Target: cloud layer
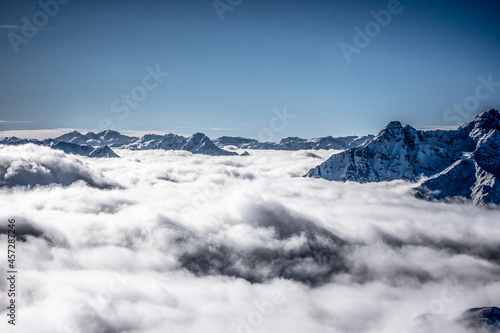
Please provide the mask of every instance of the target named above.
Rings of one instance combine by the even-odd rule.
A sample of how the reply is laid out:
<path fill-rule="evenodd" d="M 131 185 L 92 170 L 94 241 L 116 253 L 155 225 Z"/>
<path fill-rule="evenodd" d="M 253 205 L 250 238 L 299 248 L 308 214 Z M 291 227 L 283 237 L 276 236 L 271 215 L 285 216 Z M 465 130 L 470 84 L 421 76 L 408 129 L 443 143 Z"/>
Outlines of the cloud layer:
<path fill-rule="evenodd" d="M 453 320 L 466 308 L 496 305 L 500 297 L 500 211 L 458 203 L 448 204 L 422 201 L 415 198 L 411 190 L 414 184 L 398 181 L 367 184 L 332 182 L 301 177 L 305 172 L 330 155 L 329 151 L 250 151 L 251 156 L 211 157 L 176 151 L 117 151 L 121 159 L 89 159 L 29 145 L 20 147 L 0 147 L 0 165 L 3 185 L 0 189 L 0 220 L 15 218 L 22 238 L 18 240 L 19 287 L 21 291 L 18 332 L 286 332 L 467 332 Z M 0 244 L 6 248 L 5 228 L 0 228 Z M 0 280 L 0 293 L 6 294 L 6 281 Z M 5 309 L 6 301 L 2 297 L 0 306 Z"/>
<path fill-rule="evenodd" d="M 0 145 L 0 186 L 12 187 L 19 186 L 26 186 L 31 187 L 39 185 L 60 184 L 66 186 L 78 181 L 83 181 L 92 186 L 103 188 L 113 186 L 113 182 L 105 179 L 103 175 L 96 170 L 92 170 L 85 162 L 73 156 L 58 152 L 46 147 L 39 147 L 32 144 L 17 147 Z"/>

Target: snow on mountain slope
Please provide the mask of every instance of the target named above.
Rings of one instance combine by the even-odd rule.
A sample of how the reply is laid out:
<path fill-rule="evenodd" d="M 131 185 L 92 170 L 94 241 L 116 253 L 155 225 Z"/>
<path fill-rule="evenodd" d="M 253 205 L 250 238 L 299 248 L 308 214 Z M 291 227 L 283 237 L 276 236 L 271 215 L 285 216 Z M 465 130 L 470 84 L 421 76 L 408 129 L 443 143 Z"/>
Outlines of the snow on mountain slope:
<path fill-rule="evenodd" d="M 226 156 L 235 155 L 236 153 L 224 150 L 218 147 L 203 133 L 197 133 L 188 138 L 176 134 L 158 135 L 150 134 L 152 135 L 145 135 L 136 141 L 122 147 L 120 148 L 135 150 L 149 150 L 153 149 L 174 150 L 182 150 L 189 151 L 195 154 L 202 154 L 216 156 Z"/>
<path fill-rule="evenodd" d="M 477 116 L 473 121 L 466 123 L 453 131 L 419 131 L 410 126 L 403 127 L 399 122 L 391 122 L 371 141 L 360 146 L 332 155 L 328 160 L 309 171 L 305 176 L 337 181 L 374 182 L 400 179 L 415 181 L 422 177 L 431 177 L 416 188 L 418 197 L 430 199 L 446 199 L 460 197 L 470 199 L 477 204 L 500 204 L 499 176 L 500 172 L 500 113 L 493 109 Z"/>
<path fill-rule="evenodd" d="M 295 137 L 289 137 L 281 139 L 279 142 L 260 142 L 254 139 L 250 139 L 238 137 L 232 137 L 224 136 L 213 141 L 218 147 L 222 148 L 229 145 L 235 146 L 240 149 L 257 149 L 261 150 L 265 149 L 272 150 L 308 150 L 312 149 L 316 150 L 323 149 L 333 149 L 340 150 L 358 146 L 373 139 L 373 135 L 359 137 L 355 136 L 339 137 L 335 138 L 331 136 L 319 138 L 306 139 Z"/>
<path fill-rule="evenodd" d="M 446 170 L 432 177 L 424 182 L 420 186 L 416 188 L 417 196 L 432 199 L 440 199 L 461 197 L 472 200 L 475 204 L 500 204 L 500 132 L 498 128 L 498 121 L 493 121 L 491 111 L 488 113 L 484 114 L 473 122 L 466 124 L 465 129 L 470 133 L 469 138 L 477 142 L 476 147 L 473 153 L 465 153 L 465 157 L 456 162 Z"/>
<path fill-rule="evenodd" d="M 81 155 L 91 157 L 120 157 L 106 145 L 97 148 L 90 145 L 79 144 L 74 141 L 81 142 L 81 137 L 77 134 L 81 134 L 75 131 L 75 132 L 67 133 L 70 134 L 62 138 L 69 138 L 70 142 L 61 141 L 55 142 L 55 139 L 49 139 L 44 142 L 34 139 L 20 139 L 16 137 L 11 137 L 3 139 L 0 144 L 7 145 L 16 146 L 30 144 L 41 146 L 48 146 L 54 149 L 61 150 L 69 154 Z"/>
<path fill-rule="evenodd" d="M 224 156 L 239 155 L 235 152 L 230 152 L 217 147 L 205 134 L 201 133 L 196 133 L 189 138 L 188 138 L 186 142 L 181 149 L 184 150 L 189 151 L 196 154 L 203 154 L 215 156 Z"/>
<path fill-rule="evenodd" d="M 237 154 L 235 153 L 226 151 L 216 146 L 205 134 L 197 133 L 189 138 L 174 134 L 159 135 L 153 134 L 145 135 L 141 138 L 126 136 L 112 130 L 108 130 L 98 133 L 90 132 L 84 135 L 76 131 L 68 133 L 54 139 L 49 139 L 45 140 L 45 144 L 64 150 L 69 153 L 78 154 L 93 157 L 119 157 L 108 147 L 113 147 L 125 149 L 138 150 L 163 149 L 164 150 L 185 150 L 197 154 L 203 154 L 215 156 L 227 156 Z M 91 148 L 100 147 L 104 149 L 92 151 Z M 80 147 L 70 145 L 80 145 Z"/>
<path fill-rule="evenodd" d="M 428 199 L 447 199 L 451 197 L 455 197 L 472 198 L 472 188 L 477 180 L 477 173 L 482 171 L 473 160 L 465 158 L 455 162 L 449 167 L 443 171 L 431 177 L 420 186 L 416 188 L 417 194 L 418 197 Z"/>
<path fill-rule="evenodd" d="M 469 122 L 465 123 L 458 128 L 459 131 L 463 131 L 467 133 L 470 139 L 471 139 L 475 142 L 477 142 L 483 138 L 484 136 L 492 131 L 500 131 L 500 118 L 499 111 L 494 109 L 490 110 L 479 115 L 473 120 Z"/>
<path fill-rule="evenodd" d="M 492 130 L 483 136 L 477 143 L 477 147 L 473 153 L 473 156 L 477 163 L 487 170 L 493 173 L 496 177 L 500 177 L 500 130 L 496 129 Z"/>
<path fill-rule="evenodd" d="M 44 143 L 48 145 L 55 144 L 59 142 L 65 142 L 79 144 L 86 144 L 89 139 L 84 135 L 77 131 L 73 131 L 68 133 L 67 133 L 53 139 L 48 139 L 44 140 Z"/>
<path fill-rule="evenodd" d="M 98 133 L 89 132 L 85 135 L 77 131 L 70 132 L 53 139 L 48 139 L 44 140 L 44 144 L 51 146 L 60 142 L 64 142 L 95 147 L 101 147 L 106 145 L 113 148 L 118 148 L 136 150 L 163 149 L 166 150 L 186 150 L 197 154 L 218 155 L 233 155 L 233 153 L 221 149 L 227 146 L 235 146 L 241 149 L 295 150 L 308 150 L 333 149 L 340 150 L 355 147 L 373 139 L 373 135 L 363 136 L 351 136 L 335 138 L 331 136 L 321 138 L 305 139 L 294 137 L 285 138 L 278 142 L 260 142 L 254 139 L 224 136 L 212 141 L 205 135 L 201 133 L 196 133 L 190 138 L 174 134 L 159 135 L 153 134 L 149 134 L 139 138 L 122 135 L 118 132 L 109 130 Z M 193 140 L 201 141 L 195 144 Z"/>
<path fill-rule="evenodd" d="M 428 144 L 416 129 L 410 126 L 403 127 L 400 122 L 395 121 L 390 123 L 371 141 L 365 143 L 359 147 L 350 149 L 331 156 L 327 161 L 308 172 L 306 176 L 339 181 L 352 181 L 361 182 L 388 181 L 396 179 L 402 179 L 415 181 L 422 175 L 429 176 L 444 169 L 458 157 L 453 153 L 432 143 Z"/>
<path fill-rule="evenodd" d="M 81 156 L 95 157 L 99 158 L 106 157 L 115 158 L 119 156 L 111 150 L 108 146 L 100 147 L 96 148 L 88 145 L 82 145 L 73 143 L 63 142 L 58 142 L 51 147 L 55 149 L 61 150 L 68 154 L 83 155 Z"/>
<path fill-rule="evenodd" d="M 135 150 L 147 150 L 156 149 L 175 150 L 179 150 L 185 143 L 187 139 L 183 136 L 172 134 L 162 135 L 152 134 L 148 134 L 127 145 L 122 146 L 121 148 Z"/>
<path fill-rule="evenodd" d="M 65 142 L 77 144 L 82 145 L 97 146 L 101 146 L 120 147 L 135 141 L 139 138 L 123 135 L 116 131 L 111 130 L 107 130 L 98 133 L 90 132 L 84 135 L 77 131 L 73 131 L 62 135 L 56 138 L 52 139 L 48 139 L 44 141 L 47 145 L 55 144 L 61 142 Z"/>
<path fill-rule="evenodd" d="M 37 145 L 43 146 L 45 144 L 41 141 L 36 139 L 22 139 L 12 136 L 14 137 L 7 137 L 0 141 L 0 144 L 7 145 L 22 145 L 30 143 Z"/>
<path fill-rule="evenodd" d="M 96 134 L 92 132 L 87 133 L 86 135 L 89 139 L 86 143 L 93 146 L 95 145 L 99 146 L 120 147 L 135 141 L 139 138 L 135 137 L 132 137 L 124 135 L 116 131 L 111 130 L 107 130 Z"/>
<path fill-rule="evenodd" d="M 106 145 L 106 146 L 96 148 L 88 155 L 89 157 L 106 158 L 119 158 L 119 157 L 111 148 Z"/>

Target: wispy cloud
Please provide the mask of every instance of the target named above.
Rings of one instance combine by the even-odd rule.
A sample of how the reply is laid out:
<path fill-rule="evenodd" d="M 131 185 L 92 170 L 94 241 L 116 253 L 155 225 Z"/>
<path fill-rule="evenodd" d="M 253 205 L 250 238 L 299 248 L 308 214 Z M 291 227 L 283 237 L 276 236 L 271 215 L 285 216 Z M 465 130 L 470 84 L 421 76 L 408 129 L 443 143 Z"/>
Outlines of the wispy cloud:
<path fill-rule="evenodd" d="M 239 127 L 235 128 L 219 127 L 203 127 L 199 128 L 197 127 L 193 127 L 179 126 L 177 129 L 167 130 L 164 131 L 173 132 L 177 132 L 179 131 L 186 132 L 211 131 L 237 131 L 242 129 Z"/>
<path fill-rule="evenodd" d="M 214 131 L 234 131 L 241 130 L 241 128 L 232 128 L 214 127 L 209 127 L 207 128 L 201 128 L 201 130 Z"/>
<path fill-rule="evenodd" d="M 426 131 L 435 130 L 455 130 L 459 127 L 458 126 L 448 125 L 444 125 L 440 126 L 426 126 L 420 127 L 417 129 Z"/>
<path fill-rule="evenodd" d="M 145 130 L 141 131 L 137 130 L 122 130 L 118 132 L 126 135 L 140 137 L 144 135 L 149 134 L 165 135 L 169 133 L 179 134 L 177 133 L 180 131 L 176 130 L 170 130 L 172 131 L 167 130 L 163 131 L 155 130 Z M 180 134 L 178 135 L 182 135 L 184 134 Z"/>
<path fill-rule="evenodd" d="M 0 25 L 0 29 L 21 29 L 21 27 L 13 25 Z"/>
<path fill-rule="evenodd" d="M 37 139 L 41 140 L 49 138 L 53 138 L 72 131 L 76 129 L 62 128 L 56 129 L 49 129 L 27 130 L 12 130 L 0 131 L 0 137 L 7 137 L 14 136 L 24 138 L 28 138 Z M 86 130 L 77 130 L 84 133 L 89 132 Z"/>
<path fill-rule="evenodd" d="M 22 27 L 20 26 L 13 25 L 9 25 L 3 24 L 5 25 L 0 25 L 0 29 L 22 29 Z M 50 28 L 45 28 L 33 27 L 33 29 L 38 30 L 54 30 L 56 29 Z"/>

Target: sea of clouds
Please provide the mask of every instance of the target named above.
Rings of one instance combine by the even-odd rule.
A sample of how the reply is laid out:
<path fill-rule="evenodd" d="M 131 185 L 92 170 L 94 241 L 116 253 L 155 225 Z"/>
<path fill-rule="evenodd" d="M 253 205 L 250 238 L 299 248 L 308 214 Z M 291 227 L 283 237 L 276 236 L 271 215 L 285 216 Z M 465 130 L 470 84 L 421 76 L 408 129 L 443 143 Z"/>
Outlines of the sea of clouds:
<path fill-rule="evenodd" d="M 413 196 L 413 184 L 402 181 L 363 184 L 334 182 L 302 177 L 305 173 L 331 155 L 332 151 L 249 151 L 251 156 L 212 157 L 180 151 L 139 151 L 117 150 L 120 159 L 94 159 L 70 155 L 43 146 L 0 147 L 0 246 L 7 253 L 7 219 L 16 218 L 19 307 L 16 328 L 7 326 L 7 280 L 0 279 L 1 332 L 51 333 L 256 332 L 469 332 L 455 320 L 467 308 L 500 305 L 500 210 L 476 206 L 466 202 L 443 203 L 419 200 Z M 6 254 L 0 265 L 6 269 Z"/>

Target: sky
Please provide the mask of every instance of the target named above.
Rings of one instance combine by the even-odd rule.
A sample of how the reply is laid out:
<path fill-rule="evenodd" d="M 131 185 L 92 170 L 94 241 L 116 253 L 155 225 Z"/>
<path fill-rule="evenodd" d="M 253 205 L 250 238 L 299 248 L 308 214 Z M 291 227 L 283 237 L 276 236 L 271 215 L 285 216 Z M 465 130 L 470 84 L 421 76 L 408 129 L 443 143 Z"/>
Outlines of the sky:
<path fill-rule="evenodd" d="M 224 135 L 249 137 L 274 141 L 287 136 L 311 137 L 374 134 L 394 119 L 419 128 L 450 127 L 472 119 L 478 113 L 500 106 L 500 65 L 498 58 L 500 47 L 500 3 L 496 1 L 416 1 L 283 1 L 246 0 L 128 1 L 67 1 L 44 0 L 8 2 L 0 14 L 0 131 L 74 129 L 98 131 L 110 128 L 120 131 L 172 132 L 182 134 L 202 132 L 214 138 Z"/>

